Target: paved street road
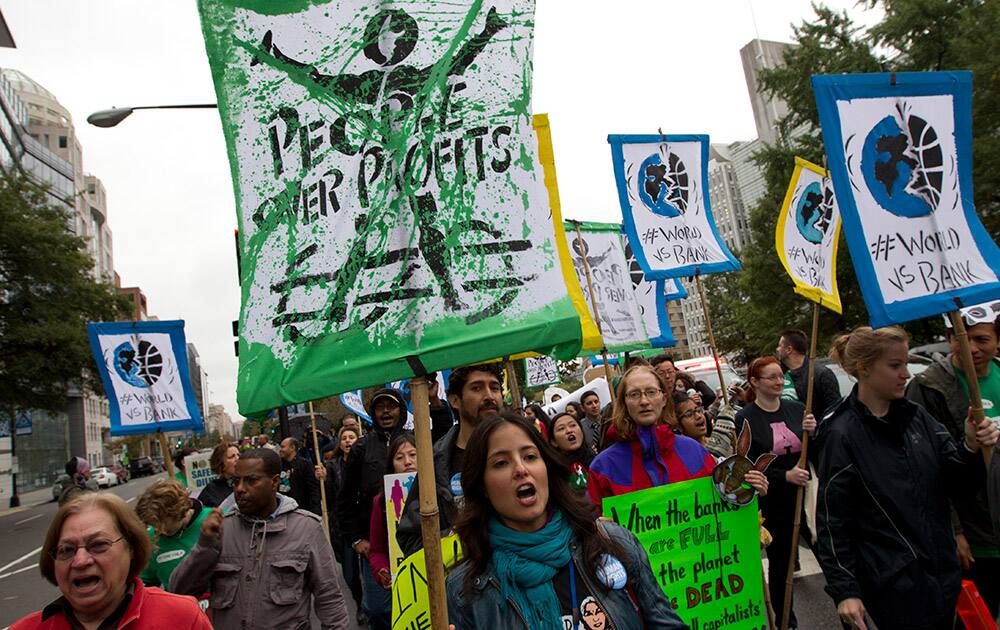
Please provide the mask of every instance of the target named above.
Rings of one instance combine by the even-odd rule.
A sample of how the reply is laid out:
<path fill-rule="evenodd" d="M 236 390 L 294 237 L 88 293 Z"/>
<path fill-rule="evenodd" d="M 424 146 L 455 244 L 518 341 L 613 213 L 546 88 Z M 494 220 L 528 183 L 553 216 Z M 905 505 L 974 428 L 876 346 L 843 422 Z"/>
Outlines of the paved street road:
<path fill-rule="evenodd" d="M 59 596 L 58 589 L 43 579 L 37 569 L 38 554 L 50 521 L 57 508 L 56 503 L 50 502 L 31 505 L 32 499 L 37 503 L 45 498 L 35 493 L 22 497 L 27 507 L 0 511 L 0 629 L 6 630 L 9 625 L 26 614 L 40 609 Z M 802 630 L 841 630 L 831 600 L 823 591 L 824 579 L 811 553 L 803 549 L 802 569 L 796 580 L 795 608 Z M 153 480 L 165 477 L 162 473 L 152 477 L 144 477 L 105 491 L 118 494 L 131 504 Z M 348 597 L 351 617 L 354 618 L 353 601 Z M 314 617 L 314 629 L 319 627 Z"/>

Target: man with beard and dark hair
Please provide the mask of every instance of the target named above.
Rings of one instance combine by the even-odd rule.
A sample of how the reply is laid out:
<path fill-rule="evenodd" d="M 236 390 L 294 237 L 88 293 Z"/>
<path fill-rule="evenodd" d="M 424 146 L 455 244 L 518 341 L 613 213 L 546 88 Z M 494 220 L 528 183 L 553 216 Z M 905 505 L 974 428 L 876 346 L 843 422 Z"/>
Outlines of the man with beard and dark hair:
<path fill-rule="evenodd" d="M 371 513 L 374 497 L 383 491 L 383 478 L 387 464 L 389 442 L 404 430 L 406 407 L 402 394 L 397 389 L 385 388 L 377 391 L 369 402 L 367 411 L 372 421 L 372 429 L 355 443 L 348 454 L 344 472 L 343 488 L 338 498 L 337 515 L 343 539 L 352 542 L 352 549 L 360 556 L 361 570 L 361 580 L 366 593 L 378 593 L 383 590 L 375 579 L 368 560 Z M 367 609 L 363 612 L 370 617 L 373 610 L 378 607 L 375 602 L 371 602 L 373 609 Z M 363 608 L 370 596 L 364 595 Z"/>
<path fill-rule="evenodd" d="M 482 419 L 491 414 L 499 412 L 503 404 L 501 368 L 499 362 L 457 368 L 451 374 L 447 391 L 448 401 L 459 416 L 459 423 L 434 444 L 434 471 L 439 503 L 440 527 L 442 531 L 448 530 L 461 502 L 461 472 L 464 461 L 465 447 L 473 431 Z M 400 522 L 397 527 L 397 540 L 404 554 L 408 555 L 422 548 L 420 526 L 418 482 L 414 481 L 404 506 Z"/>

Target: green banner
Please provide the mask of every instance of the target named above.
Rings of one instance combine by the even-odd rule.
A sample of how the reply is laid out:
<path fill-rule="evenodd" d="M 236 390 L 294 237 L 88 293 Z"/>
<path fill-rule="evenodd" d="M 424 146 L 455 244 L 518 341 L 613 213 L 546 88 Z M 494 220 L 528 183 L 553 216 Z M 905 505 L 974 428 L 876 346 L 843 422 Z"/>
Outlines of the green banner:
<path fill-rule="evenodd" d="M 581 345 L 580 325 L 561 274 L 549 201 L 533 132 L 530 102 L 534 1 L 527 0 L 433 2 L 408 0 L 199 0 L 202 25 L 229 153 L 240 225 L 242 307 L 239 334 L 238 403 L 244 414 L 412 376 L 416 358 L 430 371 L 530 350 L 569 359 Z"/>
<path fill-rule="evenodd" d="M 757 499 L 744 508 L 735 508 L 721 499 L 708 477 L 603 499 L 603 514 L 634 533 L 646 551 L 654 574 L 679 615 L 694 630 L 738 629 L 745 630 L 765 630 L 767 626 L 758 520 Z"/>

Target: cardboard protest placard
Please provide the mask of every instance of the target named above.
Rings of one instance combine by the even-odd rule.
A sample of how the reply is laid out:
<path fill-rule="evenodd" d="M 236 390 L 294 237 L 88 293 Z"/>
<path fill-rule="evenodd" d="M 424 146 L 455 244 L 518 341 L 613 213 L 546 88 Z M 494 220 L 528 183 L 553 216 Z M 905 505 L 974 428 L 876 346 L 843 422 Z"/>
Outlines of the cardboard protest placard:
<path fill-rule="evenodd" d="M 530 105 L 533 0 L 463 1 L 446 5 L 428 0 L 322 0 L 287 3 L 247 3 L 241 0 L 198 0 L 202 25 L 229 154 L 239 219 L 242 300 L 237 397 L 241 413 L 252 413 L 414 375 L 414 360 L 430 371 L 529 351 L 569 358 L 580 352 L 581 324 L 563 278 Z"/>
<path fill-rule="evenodd" d="M 395 579 L 397 568 L 402 562 L 404 555 L 396 539 L 396 530 L 401 517 L 403 508 L 415 478 L 415 473 L 386 474 L 383 479 L 385 506 L 389 547 L 389 560 L 390 572 Z"/>
<path fill-rule="evenodd" d="M 112 436 L 185 430 L 204 431 L 201 415 L 190 380 L 183 320 L 101 323 L 87 324 L 89 341 L 109 402 L 110 432 Z"/>
<path fill-rule="evenodd" d="M 422 549 L 404 559 L 400 565 L 392 585 L 392 630 L 405 630 L 430 629 L 429 599 L 427 589 L 426 565 Z M 446 573 L 463 557 L 458 535 L 452 534 L 441 539 L 442 560 Z"/>
<path fill-rule="evenodd" d="M 712 213 L 708 185 L 708 157 L 709 139 L 707 135 L 610 135 L 607 140 L 611 146 L 613 165 L 626 233 L 635 251 L 638 262 L 649 279 L 661 279 L 738 270 L 740 265 L 719 236 Z"/>
<path fill-rule="evenodd" d="M 646 551 L 655 577 L 678 614 L 694 630 L 716 630 L 721 628 L 745 630 L 765 630 L 768 626 L 764 598 L 757 499 L 741 509 L 732 506 L 719 496 L 710 478 L 701 478 L 607 498 L 603 502 L 603 514 L 635 534 Z"/>
<path fill-rule="evenodd" d="M 836 276 L 836 264 L 841 222 L 839 210 L 828 171 L 797 156 L 793 173 L 776 227 L 776 250 L 783 265 L 793 281 L 795 292 L 838 313 L 842 311 Z"/>
<path fill-rule="evenodd" d="M 526 387 L 532 387 L 551 384 L 559 382 L 558 366 L 556 360 L 551 357 L 545 356 L 529 357 L 525 359 L 525 363 Z"/>
<path fill-rule="evenodd" d="M 977 216 L 973 200 L 972 165 L 971 72 L 943 72 L 812 76 L 826 153 L 848 245 L 872 326 L 881 327 L 955 310 L 959 307 L 994 300 L 1000 293 L 1000 250 Z"/>
<path fill-rule="evenodd" d="M 624 351 L 650 347 L 649 338 L 629 273 L 620 225 L 588 222 L 579 222 L 580 232 L 578 237 L 575 223 L 567 223 L 565 227 L 571 255 L 576 272 L 589 308 L 593 312 L 595 300 L 605 348 L 611 351 Z M 593 296 L 588 285 L 587 272 L 588 264 L 590 272 L 590 282 L 593 286 Z"/>
<path fill-rule="evenodd" d="M 210 461 L 212 453 L 194 453 L 189 455 L 184 458 L 184 469 L 188 490 L 194 497 L 215 478 L 215 474 L 211 467 Z"/>

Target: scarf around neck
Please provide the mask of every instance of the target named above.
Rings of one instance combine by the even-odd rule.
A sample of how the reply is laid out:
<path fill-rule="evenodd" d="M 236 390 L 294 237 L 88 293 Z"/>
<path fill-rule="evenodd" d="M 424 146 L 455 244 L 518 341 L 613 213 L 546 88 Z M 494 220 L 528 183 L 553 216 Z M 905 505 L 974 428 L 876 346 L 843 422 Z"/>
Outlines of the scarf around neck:
<path fill-rule="evenodd" d="M 502 597 L 512 599 L 524 616 L 530 630 L 561 627 L 559 604 L 553 583 L 555 575 L 572 560 L 569 546 L 574 534 L 558 509 L 542 529 L 532 533 L 519 532 L 505 526 L 495 517 L 490 519 L 488 526 L 489 539 L 492 550 L 492 559 L 499 583 Z"/>

